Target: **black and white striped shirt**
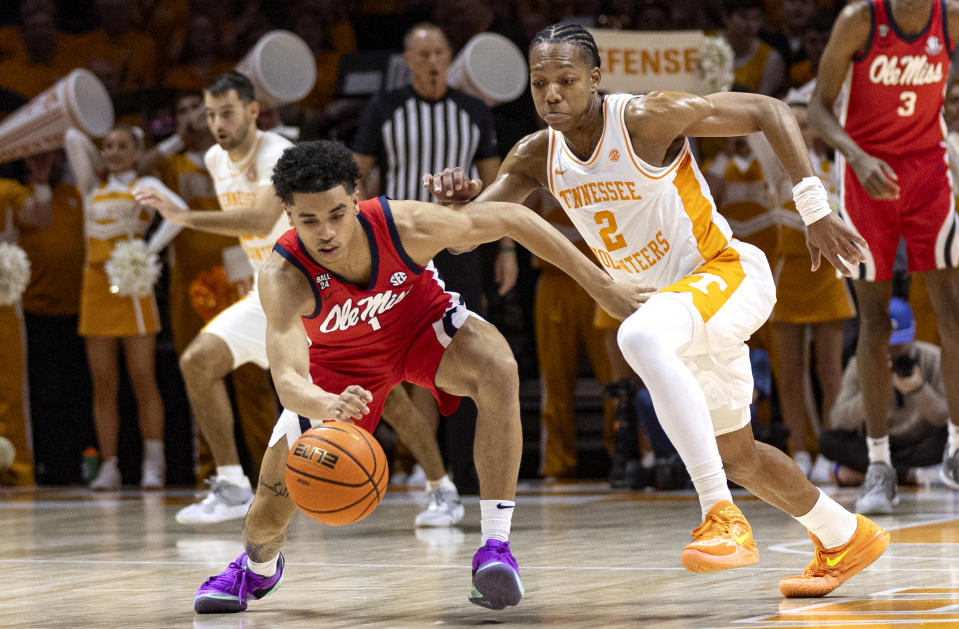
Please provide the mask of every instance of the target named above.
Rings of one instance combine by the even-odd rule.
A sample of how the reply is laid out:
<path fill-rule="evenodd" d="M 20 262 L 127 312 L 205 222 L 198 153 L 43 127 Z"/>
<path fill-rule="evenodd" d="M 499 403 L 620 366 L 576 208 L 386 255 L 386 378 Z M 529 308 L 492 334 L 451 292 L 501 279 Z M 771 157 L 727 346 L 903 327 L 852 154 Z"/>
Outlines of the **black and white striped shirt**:
<path fill-rule="evenodd" d="M 471 177 L 478 177 L 475 161 L 497 156 L 495 130 L 491 114 L 482 101 L 450 88 L 442 99 L 435 101 L 422 99 L 408 86 L 373 98 L 364 110 L 352 148 L 358 154 L 374 156 L 381 169 L 382 193 L 393 199 L 431 201 L 433 196 L 421 184 L 421 175 L 459 166 L 469 171 Z"/>

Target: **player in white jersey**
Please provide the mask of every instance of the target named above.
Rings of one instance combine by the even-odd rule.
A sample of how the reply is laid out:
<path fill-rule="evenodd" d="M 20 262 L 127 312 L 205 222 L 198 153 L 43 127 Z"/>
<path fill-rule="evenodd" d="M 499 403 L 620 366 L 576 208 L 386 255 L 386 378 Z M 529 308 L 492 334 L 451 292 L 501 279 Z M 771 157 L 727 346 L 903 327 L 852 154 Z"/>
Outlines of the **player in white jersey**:
<path fill-rule="evenodd" d="M 605 268 L 615 277 L 651 287 L 656 293 L 622 324 L 617 339 L 626 359 L 647 385 L 661 423 L 686 465 L 698 492 L 704 521 L 682 553 L 682 563 L 691 571 L 708 572 L 756 563 L 758 555 L 749 524 L 730 498 L 726 476 L 793 516 L 808 528 L 818 548 L 813 562 L 800 576 L 784 579 L 779 586 L 784 596 L 823 596 L 882 554 L 889 535 L 869 520 L 852 514 L 814 487 L 786 454 L 754 440 L 747 409 L 753 388 L 745 340 L 765 321 L 776 298 L 769 266 L 758 249 L 733 239 L 688 148 L 687 136 L 740 136 L 763 131 L 795 185 L 793 192 L 808 227 L 809 249 L 816 269 L 822 256 L 848 275 L 842 260 L 861 261 L 863 241 L 830 212 L 823 186 L 815 176 L 799 129 L 786 104 L 755 94 L 721 93 L 703 97 L 677 92 L 604 96 L 599 93 L 600 54 L 590 33 L 576 24 L 557 24 L 534 36 L 529 55 L 531 90 L 538 113 L 550 128 L 521 139 L 506 158 L 494 183 L 478 197 L 482 200 L 521 201 L 536 188 L 547 187 L 564 207 Z M 479 181 L 466 182 L 462 172 L 446 172 L 423 180 L 441 198 L 462 199 L 479 191 Z"/>
<path fill-rule="evenodd" d="M 288 228 L 279 201 L 275 196 L 270 179 L 273 167 L 283 151 L 293 144 L 276 133 L 258 131 L 255 124 L 259 109 L 252 83 L 242 74 L 231 72 L 219 76 L 204 92 L 208 124 L 216 142 L 205 154 L 205 164 L 214 181 L 214 186 L 222 212 L 177 209 L 171 206 L 165 196 L 148 187 L 138 188 L 136 194 L 141 203 L 155 207 L 171 222 L 186 227 L 238 237 L 254 273 L 253 285 L 244 297 L 223 311 L 207 324 L 181 355 L 179 364 L 197 425 L 210 447 L 217 474 L 210 482 L 211 488 L 204 500 L 178 511 L 177 521 L 188 524 L 212 523 L 243 517 L 253 497 L 251 484 L 242 469 L 234 435 L 234 419 L 224 378 L 241 365 L 250 362 L 268 369 L 265 347 L 266 320 L 256 290 L 256 272 L 268 256 L 276 240 Z"/>
<path fill-rule="evenodd" d="M 251 362 L 268 369 L 266 346 L 266 319 L 256 288 L 256 274 L 269 256 L 276 241 L 290 226 L 271 182 L 273 167 L 291 142 L 275 133 L 256 129 L 259 108 L 251 81 L 239 72 L 221 74 L 204 92 L 207 121 L 216 142 L 207 152 L 204 160 L 212 178 L 222 212 L 182 210 L 155 188 L 145 187 L 135 191 L 139 202 L 156 208 L 173 224 L 238 237 L 254 271 L 254 283 L 249 293 L 211 320 L 180 356 L 180 365 L 194 417 L 211 450 L 217 472 L 204 499 L 177 512 L 176 521 L 186 524 L 205 524 L 243 518 L 254 496 L 252 487 L 242 468 L 234 436 L 234 417 L 223 378 L 244 363 Z M 426 423 L 401 393 L 389 396 L 388 419 L 432 478 L 430 506 L 417 517 L 417 525 L 451 526 L 463 518 L 463 508 L 455 488 L 444 474 L 438 446 Z"/>

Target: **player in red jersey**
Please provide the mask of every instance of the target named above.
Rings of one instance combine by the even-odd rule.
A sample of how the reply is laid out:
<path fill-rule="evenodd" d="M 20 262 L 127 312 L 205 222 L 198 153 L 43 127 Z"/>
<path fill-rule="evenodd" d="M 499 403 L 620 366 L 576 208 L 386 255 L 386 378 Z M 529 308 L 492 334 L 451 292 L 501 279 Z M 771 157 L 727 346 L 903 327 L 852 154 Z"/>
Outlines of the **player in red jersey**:
<path fill-rule="evenodd" d="M 959 2 L 952 0 L 862 0 L 848 4 L 837 20 L 820 63 L 816 89 L 809 105 L 809 119 L 840 153 L 841 199 L 843 216 L 868 242 L 869 251 L 853 282 L 858 299 L 860 323 L 857 358 L 866 411 L 870 464 L 856 508 L 861 513 L 891 512 L 896 500 L 896 474 L 891 466 L 887 422 L 889 402 L 894 398 L 888 350 L 891 328 L 888 309 L 892 291 L 892 267 L 900 237 L 906 241 L 909 272 L 924 273 L 942 341 L 942 365 L 951 417 L 948 446 L 944 456 L 943 479 L 959 489 L 959 307 L 959 236 L 945 146 L 946 129 L 942 117 L 944 93 L 955 38 L 959 35 Z M 898 394 L 911 394 L 924 386 L 920 376 L 895 385 Z M 848 72 L 849 77 L 838 117 L 833 110 Z"/>
<path fill-rule="evenodd" d="M 404 379 L 432 391 L 444 413 L 455 408 L 461 396 L 471 396 L 478 409 L 474 455 L 480 482 L 482 545 L 474 556 L 471 602 L 496 610 L 520 602 L 523 591 L 516 562 L 510 553 L 508 538 L 522 447 L 517 367 L 506 340 L 493 326 L 465 309 L 455 293 L 446 292 L 430 260 L 442 248 L 472 246 L 510 236 L 534 254 L 569 273 L 611 314 L 622 318 L 636 310 L 652 291 L 615 282 L 537 214 L 522 206 L 506 203 L 472 203 L 456 211 L 434 204 L 416 201 L 389 201 L 384 197 L 359 203 L 356 185 L 360 173 L 350 151 L 338 142 L 306 142 L 286 150 L 274 169 L 273 184 L 294 229 L 281 236 L 259 276 L 260 296 L 267 319 L 267 349 L 274 381 L 285 410 L 278 421 L 262 464 L 259 486 L 243 526 L 246 551 L 221 574 L 210 578 L 197 592 L 193 606 L 198 613 L 245 611 L 248 599 L 260 599 L 279 585 L 284 561 L 279 551 L 295 509 L 284 483 L 284 467 L 290 445 L 313 423 L 334 419 L 351 420 L 371 431 L 377 424 L 386 394 Z"/>

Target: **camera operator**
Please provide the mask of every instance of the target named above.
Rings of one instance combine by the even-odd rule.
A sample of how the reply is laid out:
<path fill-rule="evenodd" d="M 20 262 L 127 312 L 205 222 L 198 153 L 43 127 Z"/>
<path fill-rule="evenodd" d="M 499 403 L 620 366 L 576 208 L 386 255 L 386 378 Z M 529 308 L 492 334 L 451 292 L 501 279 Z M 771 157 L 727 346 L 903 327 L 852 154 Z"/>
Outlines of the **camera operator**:
<path fill-rule="evenodd" d="M 947 439 L 946 425 L 949 417 L 941 371 L 940 350 L 938 346 L 914 340 L 915 326 L 912 312 L 907 301 L 893 297 L 890 303 L 892 330 L 889 351 L 893 388 L 888 420 L 892 463 L 900 484 L 913 484 L 927 482 L 935 475 L 933 466 L 941 463 Z M 830 415 L 831 430 L 821 433 L 819 444 L 820 452 L 835 463 L 835 476 L 840 485 L 854 485 L 862 483 L 869 461 L 865 436 L 865 408 L 859 382 L 856 359 L 852 356 L 844 371 L 840 393 Z"/>

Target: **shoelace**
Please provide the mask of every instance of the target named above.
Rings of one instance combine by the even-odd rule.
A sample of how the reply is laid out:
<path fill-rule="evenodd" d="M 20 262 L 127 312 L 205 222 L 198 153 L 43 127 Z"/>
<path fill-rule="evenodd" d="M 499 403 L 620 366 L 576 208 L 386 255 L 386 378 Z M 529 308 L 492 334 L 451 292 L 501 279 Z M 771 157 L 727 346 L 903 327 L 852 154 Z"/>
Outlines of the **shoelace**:
<path fill-rule="evenodd" d="M 889 492 L 884 482 L 885 477 L 885 473 L 878 468 L 874 468 L 868 471 L 867 477 L 865 481 L 865 485 L 867 488 L 866 494 L 875 493 L 881 493 L 888 496 Z"/>
<path fill-rule="evenodd" d="M 711 512 L 707 514 L 707 519 L 692 532 L 693 537 L 697 537 L 710 538 L 720 536 L 728 532 L 728 526 L 717 514 Z"/>
<path fill-rule="evenodd" d="M 239 600 L 242 604 L 246 599 L 246 593 L 247 569 L 237 561 L 233 561 L 229 565 L 227 570 L 217 575 L 210 577 L 204 585 L 214 586 L 217 590 L 232 592 L 239 581 L 239 587 L 236 592 Z"/>
<path fill-rule="evenodd" d="M 825 576 L 826 572 L 826 559 L 825 552 L 817 546 L 815 550 L 814 559 L 803 571 L 803 577 L 820 577 Z"/>
<path fill-rule="evenodd" d="M 196 498 L 206 499 L 217 494 L 222 486 L 216 477 L 212 477 L 204 480 L 203 482 L 207 485 L 206 489 L 200 491 L 195 494 Z"/>
<path fill-rule="evenodd" d="M 429 490 L 428 495 L 428 504 L 427 509 L 439 509 L 443 502 L 442 488 L 438 487 Z"/>

